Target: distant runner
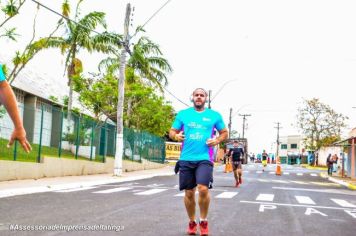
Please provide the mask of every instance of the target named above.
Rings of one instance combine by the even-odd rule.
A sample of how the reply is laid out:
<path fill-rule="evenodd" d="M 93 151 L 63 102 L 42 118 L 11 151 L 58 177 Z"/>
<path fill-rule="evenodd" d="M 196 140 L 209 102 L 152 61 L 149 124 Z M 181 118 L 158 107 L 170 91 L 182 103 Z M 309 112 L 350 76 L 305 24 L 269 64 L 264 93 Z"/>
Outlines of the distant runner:
<path fill-rule="evenodd" d="M 233 171 L 235 180 L 235 187 L 238 187 L 241 183 L 242 185 L 242 160 L 244 153 L 243 147 L 239 146 L 239 143 L 236 139 L 233 144 L 233 148 L 230 149 L 228 155 L 232 160 Z"/>
<path fill-rule="evenodd" d="M 263 170 L 264 172 L 264 167 L 268 166 L 267 165 L 267 158 L 269 157 L 265 150 L 263 150 L 262 156 L 262 160 Z"/>

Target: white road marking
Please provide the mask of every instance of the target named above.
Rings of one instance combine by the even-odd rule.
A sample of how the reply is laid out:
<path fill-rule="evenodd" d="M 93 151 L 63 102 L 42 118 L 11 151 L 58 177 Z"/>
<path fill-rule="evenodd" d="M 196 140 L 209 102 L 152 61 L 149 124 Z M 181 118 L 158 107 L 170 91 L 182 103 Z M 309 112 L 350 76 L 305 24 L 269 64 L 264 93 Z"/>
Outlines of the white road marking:
<path fill-rule="evenodd" d="M 276 205 L 262 205 L 261 203 L 259 210 L 259 212 L 264 212 L 265 209 L 273 210 L 277 208 Z"/>
<path fill-rule="evenodd" d="M 173 196 L 181 197 L 184 197 L 185 196 L 185 192 L 184 191 L 180 193 Z M 199 192 L 197 191 L 195 192 L 196 196 Z"/>
<path fill-rule="evenodd" d="M 295 196 L 295 197 L 298 202 L 298 203 L 303 204 L 310 204 L 315 205 L 315 203 L 310 197 L 306 196 Z"/>
<path fill-rule="evenodd" d="M 343 207 L 349 207 L 356 208 L 356 205 L 350 203 L 345 200 L 340 199 L 336 199 L 332 198 L 330 199 L 335 202 L 337 204 Z"/>
<path fill-rule="evenodd" d="M 147 185 L 147 187 L 159 187 L 165 185 L 163 184 L 158 184 L 154 183 L 154 184 Z"/>
<path fill-rule="evenodd" d="M 265 179 L 258 179 L 258 181 L 263 182 L 271 182 L 269 180 Z"/>
<path fill-rule="evenodd" d="M 259 194 L 256 199 L 256 201 L 273 201 L 274 197 L 274 194 Z"/>
<path fill-rule="evenodd" d="M 169 189 L 151 189 L 146 191 L 135 193 L 135 195 L 151 195 L 162 192 L 167 190 Z"/>
<path fill-rule="evenodd" d="M 215 197 L 216 198 L 226 198 L 224 199 L 228 198 L 231 198 L 238 194 L 238 192 L 224 192 L 220 194 Z"/>
<path fill-rule="evenodd" d="M 274 171 L 270 171 L 269 174 L 275 174 L 275 172 Z"/>
<path fill-rule="evenodd" d="M 290 181 L 297 184 L 300 184 L 309 185 L 309 183 L 301 181 Z"/>
<path fill-rule="evenodd" d="M 327 215 L 313 208 L 307 208 L 305 214 L 305 215 L 318 214 L 322 215 L 323 216 L 327 216 Z"/>
<path fill-rule="evenodd" d="M 80 187 L 78 188 L 67 189 L 55 191 L 53 192 L 65 193 L 70 192 L 81 191 L 95 188 L 97 187 Z"/>
<path fill-rule="evenodd" d="M 285 206 L 302 207 L 310 208 L 310 205 L 295 204 L 279 203 L 271 202 L 270 205 Z M 313 206 L 313 208 L 329 209 L 340 210 L 350 210 L 350 208 L 335 207 L 323 206 Z M 255 201 L 246 201 L 242 200 L 239 202 L 243 203 L 260 204 L 264 205 L 267 202 Z"/>
<path fill-rule="evenodd" d="M 243 173 L 249 173 L 249 171 L 248 170 L 244 170 Z"/>
<path fill-rule="evenodd" d="M 311 173 L 310 175 L 315 177 L 316 176 L 318 175 L 314 173 Z"/>
<path fill-rule="evenodd" d="M 303 176 L 303 173 L 297 173 L 298 176 Z"/>
<path fill-rule="evenodd" d="M 356 209 L 352 210 L 344 210 L 345 212 L 354 218 L 356 218 Z"/>
<path fill-rule="evenodd" d="M 262 171 L 256 171 L 256 173 L 259 173 L 257 174 L 264 172 Z"/>
<path fill-rule="evenodd" d="M 282 180 L 270 180 L 277 183 L 290 183 L 288 181 Z"/>
<path fill-rule="evenodd" d="M 291 173 L 287 172 L 282 172 L 283 175 L 289 175 Z"/>
<path fill-rule="evenodd" d="M 94 192 L 92 193 L 110 193 L 123 191 L 128 190 L 133 188 L 125 187 L 117 187 L 119 188 L 115 188 L 103 190 Z"/>
<path fill-rule="evenodd" d="M 272 189 L 288 190 L 297 191 L 302 191 L 317 192 L 328 193 L 332 193 L 348 195 L 352 195 L 356 196 L 356 192 L 352 192 L 347 190 L 341 189 L 340 190 L 336 189 L 315 189 L 299 188 L 281 187 L 272 187 Z"/>

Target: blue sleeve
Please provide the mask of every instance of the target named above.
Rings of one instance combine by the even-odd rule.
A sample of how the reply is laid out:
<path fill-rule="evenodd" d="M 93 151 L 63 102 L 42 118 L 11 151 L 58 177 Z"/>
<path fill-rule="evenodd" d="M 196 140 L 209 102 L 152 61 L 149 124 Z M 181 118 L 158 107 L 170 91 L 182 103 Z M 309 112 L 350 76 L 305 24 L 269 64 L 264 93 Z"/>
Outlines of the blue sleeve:
<path fill-rule="evenodd" d="M 1 63 L 0 65 L 0 82 L 1 82 L 6 80 L 2 67 Z"/>
<path fill-rule="evenodd" d="M 221 115 L 218 113 L 217 114 L 217 120 L 216 125 L 215 125 L 217 130 L 220 131 L 226 127 Z"/>
<path fill-rule="evenodd" d="M 176 117 L 172 125 L 172 129 L 173 128 L 177 130 L 181 130 L 183 125 L 183 122 L 181 118 L 181 113 L 179 112 Z"/>

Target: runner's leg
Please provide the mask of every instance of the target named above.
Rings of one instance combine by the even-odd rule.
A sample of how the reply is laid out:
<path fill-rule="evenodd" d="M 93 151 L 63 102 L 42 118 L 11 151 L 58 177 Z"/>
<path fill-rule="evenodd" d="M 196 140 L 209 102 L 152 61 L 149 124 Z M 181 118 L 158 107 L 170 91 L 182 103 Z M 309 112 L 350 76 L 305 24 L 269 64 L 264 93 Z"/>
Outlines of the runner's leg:
<path fill-rule="evenodd" d="M 186 209 L 188 216 L 191 221 L 195 221 L 195 208 L 196 204 L 195 199 L 195 194 L 196 188 L 192 188 L 194 189 L 185 190 L 185 194 L 184 201 Z"/>

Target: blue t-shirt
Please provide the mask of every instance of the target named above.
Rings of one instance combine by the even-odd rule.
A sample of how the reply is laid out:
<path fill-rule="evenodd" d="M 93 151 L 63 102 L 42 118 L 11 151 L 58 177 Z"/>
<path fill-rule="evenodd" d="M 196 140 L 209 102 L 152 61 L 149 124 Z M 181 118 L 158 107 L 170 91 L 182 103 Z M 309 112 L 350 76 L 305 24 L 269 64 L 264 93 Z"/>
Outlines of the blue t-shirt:
<path fill-rule="evenodd" d="M 2 67 L 1 63 L 0 65 L 0 82 L 1 82 L 6 80 Z"/>
<path fill-rule="evenodd" d="M 206 143 L 208 139 L 213 137 L 215 128 L 219 131 L 225 128 L 225 124 L 224 123 L 221 115 L 217 112 L 210 109 L 206 109 L 201 112 L 196 111 L 193 107 L 180 111 L 177 115 L 173 123 L 172 128 L 183 131 L 185 136 L 185 140 L 183 141 L 181 151 L 180 160 L 191 161 L 209 160 L 213 161 L 213 153 L 214 155 L 213 147 L 209 147 Z"/>

